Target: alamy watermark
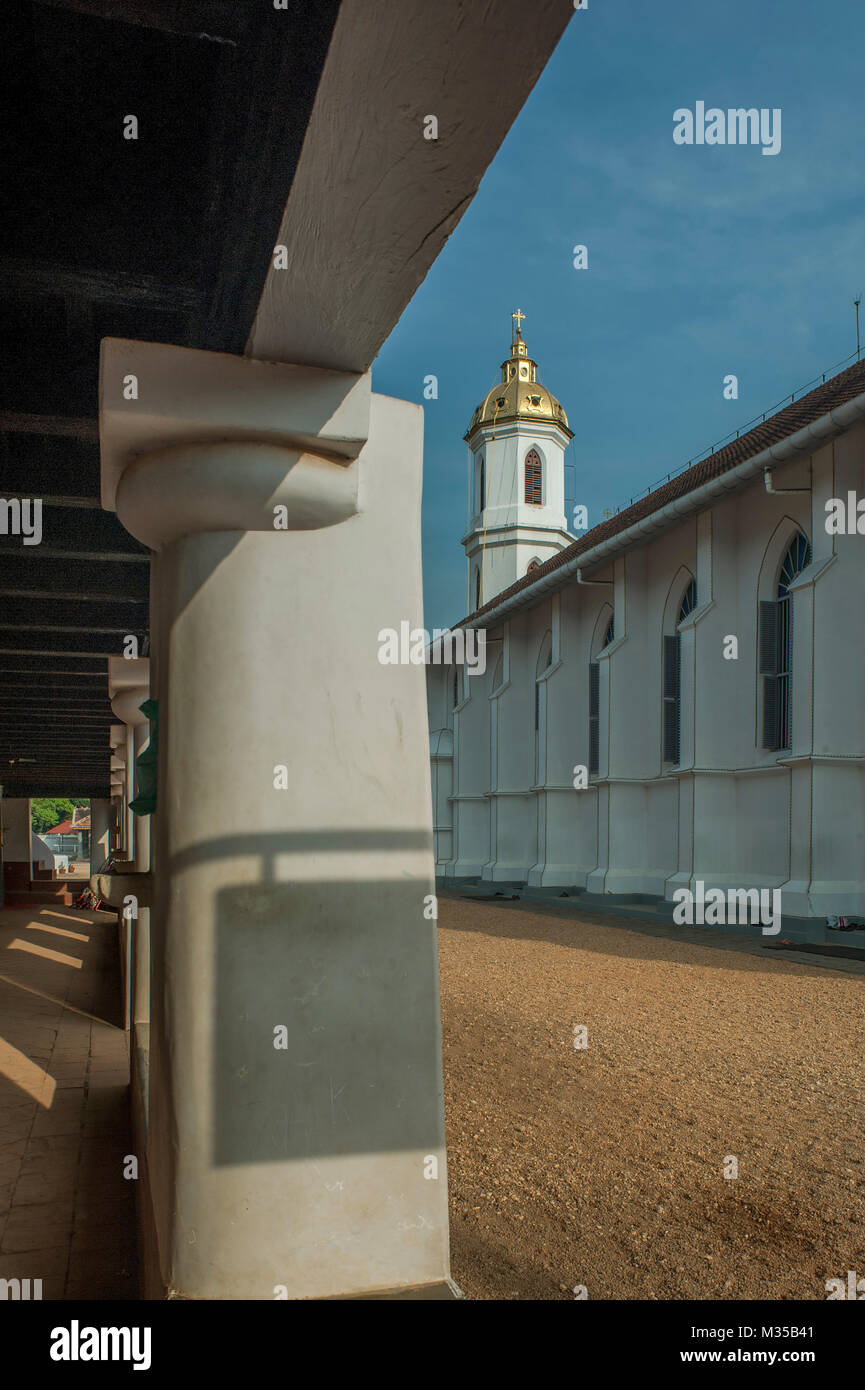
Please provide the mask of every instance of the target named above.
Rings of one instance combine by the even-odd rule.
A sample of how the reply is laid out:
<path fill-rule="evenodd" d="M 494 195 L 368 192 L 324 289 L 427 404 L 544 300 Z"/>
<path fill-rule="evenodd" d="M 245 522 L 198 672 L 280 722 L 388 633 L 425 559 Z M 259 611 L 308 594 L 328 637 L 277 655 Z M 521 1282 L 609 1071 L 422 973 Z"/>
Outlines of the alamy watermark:
<path fill-rule="evenodd" d="M 414 628 L 405 620 L 400 623 L 399 630 L 387 628 L 380 630 L 377 639 L 379 643 L 378 660 L 381 665 L 400 664 L 465 665 L 468 676 L 482 674 L 486 671 L 486 631 L 467 628 L 452 630 Z"/>
<path fill-rule="evenodd" d="M 855 1270 L 848 1270 L 846 1284 L 843 1278 L 830 1278 L 826 1280 L 825 1287 L 828 1296 L 827 1301 L 842 1300 L 861 1301 L 865 1300 L 865 1278 L 859 1278 Z"/>
<path fill-rule="evenodd" d="M 0 1278 L 0 1300 L 25 1301 L 42 1300 L 42 1279 L 18 1278 Z"/>
<path fill-rule="evenodd" d="M 21 535 L 24 545 L 37 545 L 41 543 L 42 535 L 42 499 L 16 498 L 0 498 L 0 535 Z"/>
<path fill-rule="evenodd" d="M 865 535 L 865 498 L 859 498 L 854 490 L 849 490 L 846 499 L 833 497 L 827 500 L 824 507 L 826 513 L 825 530 L 828 535 Z"/>
<path fill-rule="evenodd" d="M 781 889 L 733 888 L 725 890 L 719 887 L 706 889 L 703 880 L 696 880 L 694 893 L 687 886 L 675 889 L 672 896 L 677 905 L 674 909 L 673 920 L 677 925 L 761 925 L 763 935 L 775 935 L 781 930 L 782 898 Z"/>
<path fill-rule="evenodd" d="M 152 1329 L 148 1327 L 129 1327 L 81 1326 L 77 1319 L 72 1319 L 69 1327 L 57 1326 L 51 1332 L 52 1343 L 49 1350 L 50 1358 L 55 1361 L 130 1361 L 135 1371 L 149 1369 L 151 1364 L 151 1347 Z"/>
<path fill-rule="evenodd" d="M 673 141 L 679 145 L 754 145 L 761 144 L 763 156 L 777 155 L 781 149 L 781 130 L 782 112 L 780 108 L 723 109 L 714 107 L 706 108 L 705 102 L 697 101 L 693 112 L 687 108 L 679 108 L 674 113 Z"/>

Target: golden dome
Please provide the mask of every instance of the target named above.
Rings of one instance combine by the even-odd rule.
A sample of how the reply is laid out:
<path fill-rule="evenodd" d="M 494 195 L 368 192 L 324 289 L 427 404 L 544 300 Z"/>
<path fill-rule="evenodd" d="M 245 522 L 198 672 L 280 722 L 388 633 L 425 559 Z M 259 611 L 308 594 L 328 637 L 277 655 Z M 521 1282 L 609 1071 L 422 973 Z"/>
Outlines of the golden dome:
<path fill-rule="evenodd" d="M 573 437 L 564 409 L 558 401 L 537 379 L 537 364 L 527 356 L 527 348 L 521 334 L 520 323 L 524 315 L 518 309 L 512 316 L 515 324 L 510 356 L 501 366 L 501 381 L 495 384 L 473 414 L 468 430 L 464 438 L 468 441 L 480 426 L 523 420 L 539 420 L 556 424 L 569 438 Z"/>

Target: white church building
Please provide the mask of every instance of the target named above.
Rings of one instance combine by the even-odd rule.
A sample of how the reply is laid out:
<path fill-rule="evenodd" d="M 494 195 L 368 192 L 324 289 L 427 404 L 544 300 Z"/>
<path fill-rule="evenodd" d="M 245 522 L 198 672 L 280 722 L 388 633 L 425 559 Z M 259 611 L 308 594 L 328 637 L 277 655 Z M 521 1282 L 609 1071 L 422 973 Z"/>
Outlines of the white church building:
<path fill-rule="evenodd" d="M 459 625 L 486 630 L 486 672 L 429 664 L 428 689 L 437 876 L 446 883 L 470 880 L 584 895 L 585 902 L 663 904 L 681 887 L 780 889 L 784 922 L 865 913 L 865 537 L 856 530 L 858 500 L 865 513 L 865 361 L 857 362 L 575 540 L 565 529 L 564 451 L 572 435 L 562 406 L 538 380 L 517 316 L 510 354 L 467 429 L 474 502 L 465 545 L 473 612 Z"/>

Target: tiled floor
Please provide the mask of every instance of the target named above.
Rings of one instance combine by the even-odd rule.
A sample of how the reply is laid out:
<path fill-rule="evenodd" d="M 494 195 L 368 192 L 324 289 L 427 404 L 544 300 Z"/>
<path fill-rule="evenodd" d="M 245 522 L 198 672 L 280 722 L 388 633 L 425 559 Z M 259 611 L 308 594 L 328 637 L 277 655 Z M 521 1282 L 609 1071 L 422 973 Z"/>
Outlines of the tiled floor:
<path fill-rule="evenodd" d="M 119 1026 L 121 996 L 115 915 L 64 908 L 0 909 L 0 1278 L 42 1279 L 42 1299 L 128 1299 L 138 1297 L 133 1180 L 124 1177 L 125 1160 L 132 1152 L 129 1112 L 129 1066 L 127 1036 Z"/>

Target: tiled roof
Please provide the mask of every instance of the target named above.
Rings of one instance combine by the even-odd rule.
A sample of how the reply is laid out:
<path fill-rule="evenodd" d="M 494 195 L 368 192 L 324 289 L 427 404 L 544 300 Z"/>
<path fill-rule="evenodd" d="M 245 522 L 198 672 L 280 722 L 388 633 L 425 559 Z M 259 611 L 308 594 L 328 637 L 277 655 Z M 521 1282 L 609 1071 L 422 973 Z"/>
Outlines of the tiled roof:
<path fill-rule="evenodd" d="M 49 830 L 41 832 L 42 838 L 46 835 L 56 835 L 73 834 L 79 831 L 90 829 L 90 816 L 85 816 L 74 821 L 67 819 Z"/>
<path fill-rule="evenodd" d="M 831 411 L 865 392 L 865 359 L 853 365 L 788 405 L 749 431 L 679 474 L 614 516 L 596 526 L 464 619 L 465 624 L 495 608 L 515 594 L 536 584 L 572 560 L 667 505 L 799 431 Z"/>

